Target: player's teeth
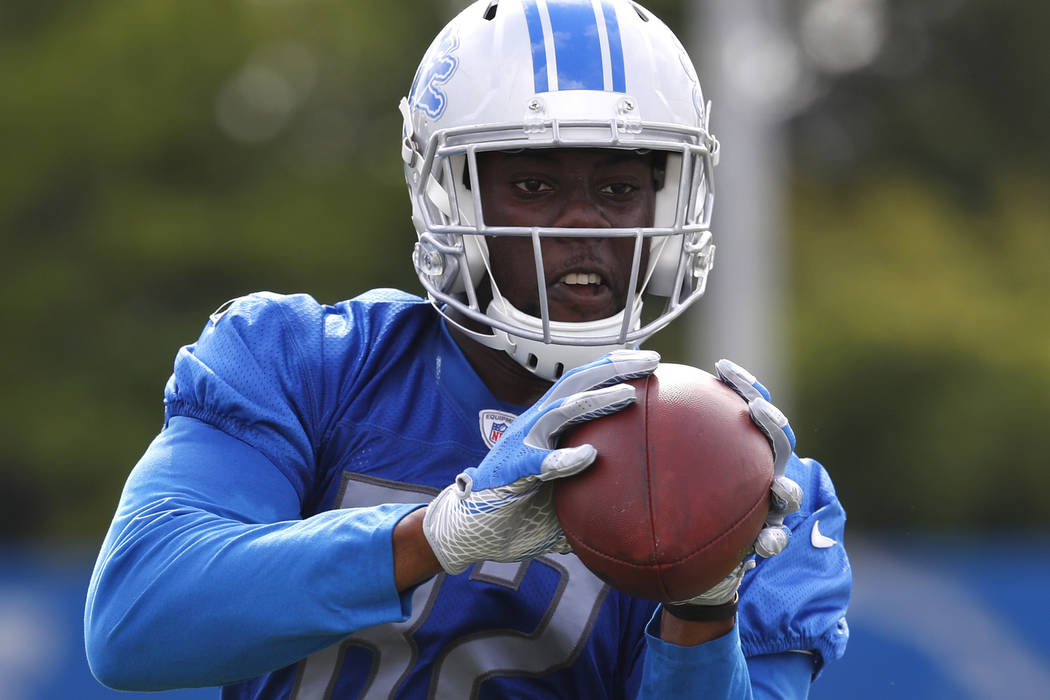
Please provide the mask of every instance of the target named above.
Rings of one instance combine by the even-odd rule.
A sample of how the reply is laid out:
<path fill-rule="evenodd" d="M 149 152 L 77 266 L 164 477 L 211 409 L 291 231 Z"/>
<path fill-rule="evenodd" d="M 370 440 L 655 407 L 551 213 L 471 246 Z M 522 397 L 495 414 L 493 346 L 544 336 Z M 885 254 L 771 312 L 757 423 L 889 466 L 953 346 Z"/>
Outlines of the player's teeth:
<path fill-rule="evenodd" d="M 600 275 L 596 273 L 568 273 L 562 278 L 562 282 L 566 284 L 573 285 L 600 284 L 602 283 L 602 279 Z"/>

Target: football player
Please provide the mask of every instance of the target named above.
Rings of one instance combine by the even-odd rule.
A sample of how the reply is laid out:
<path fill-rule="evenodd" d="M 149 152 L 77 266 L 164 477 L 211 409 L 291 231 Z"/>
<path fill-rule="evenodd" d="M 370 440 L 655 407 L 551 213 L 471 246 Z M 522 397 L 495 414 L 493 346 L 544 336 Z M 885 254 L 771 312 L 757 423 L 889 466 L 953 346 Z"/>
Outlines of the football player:
<path fill-rule="evenodd" d="M 690 600 L 660 605 L 612 590 L 571 555 L 551 505 L 551 482 L 586 469 L 596 457 L 593 447 L 556 448 L 564 427 L 618 410 L 635 400 L 627 380 L 654 372 L 659 357 L 637 347 L 701 296 L 712 264 L 712 172 L 719 153 L 696 74 L 681 44 L 658 18 L 630 0 L 480 0 L 455 17 L 429 47 L 403 104 L 402 154 L 418 240 L 411 255 L 427 299 L 394 290 L 375 290 L 339 304 L 322 306 L 306 295 L 252 294 L 215 311 L 196 343 L 180 349 L 165 391 L 165 425 L 130 475 L 91 580 L 85 615 L 87 651 L 92 670 L 103 683 L 128 690 L 221 685 L 229 698 L 711 697 L 803 698 L 820 669 L 844 651 L 850 572 L 843 544 L 844 513 L 822 466 L 795 456 L 793 431 L 756 378 L 728 361 L 718 363 L 718 375 L 745 399 L 776 455 L 770 515 L 749 556 L 718 586 Z"/>

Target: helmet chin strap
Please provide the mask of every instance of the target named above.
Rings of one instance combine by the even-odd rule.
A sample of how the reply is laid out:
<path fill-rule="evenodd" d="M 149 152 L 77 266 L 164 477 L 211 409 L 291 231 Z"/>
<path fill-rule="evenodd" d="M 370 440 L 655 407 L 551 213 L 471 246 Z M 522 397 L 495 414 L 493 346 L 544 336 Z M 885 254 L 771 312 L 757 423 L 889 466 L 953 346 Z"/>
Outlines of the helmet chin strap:
<path fill-rule="evenodd" d="M 621 332 L 624 314 L 623 310 L 610 317 L 590 322 L 569 322 L 549 321 L 550 335 L 578 339 L 580 344 L 550 343 L 511 335 L 495 327 L 492 336 L 497 342 L 485 344 L 501 349 L 528 371 L 545 380 L 554 381 L 566 371 L 596 359 L 607 353 L 628 347 L 627 343 L 612 343 L 599 345 L 581 344 L 589 338 L 616 336 Z M 488 306 L 486 314 L 490 319 L 543 334 L 543 320 L 525 313 L 512 306 L 505 298 L 497 297 Z M 642 301 L 637 297 L 632 310 L 632 317 L 629 332 L 640 327 Z"/>

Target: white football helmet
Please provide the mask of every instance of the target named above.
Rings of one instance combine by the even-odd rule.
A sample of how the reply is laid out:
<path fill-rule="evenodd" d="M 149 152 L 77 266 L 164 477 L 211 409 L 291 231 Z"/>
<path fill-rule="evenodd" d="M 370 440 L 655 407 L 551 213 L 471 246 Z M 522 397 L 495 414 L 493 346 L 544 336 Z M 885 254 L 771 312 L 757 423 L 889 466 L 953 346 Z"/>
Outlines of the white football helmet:
<path fill-rule="evenodd" d="M 552 381 L 562 373 L 616 348 L 634 347 L 667 324 L 703 294 L 715 253 L 709 226 L 713 200 L 712 171 L 718 156 L 718 143 L 708 130 L 709 115 L 694 68 L 679 40 L 657 17 L 630 0 L 478 0 L 453 19 L 431 44 L 400 107 L 404 117 L 402 153 L 418 241 L 412 254 L 415 268 L 433 306 L 477 342 L 504 350 L 535 374 Z M 654 226 L 638 229 L 530 228 L 486 225 L 479 187 L 476 154 L 481 151 L 575 147 L 664 151 L 667 159 L 663 185 L 656 193 Z M 491 273 L 485 236 L 530 235 L 538 274 L 543 275 L 541 241 L 544 237 L 615 236 L 635 239 L 634 262 L 626 307 L 612 318 L 582 323 L 557 322 L 548 318 L 545 280 L 539 282 L 538 319 L 515 308 L 503 297 Z M 662 311 L 642 316 L 642 301 L 649 296 L 662 297 Z M 477 291 L 486 274 L 491 283 L 492 299 L 479 301 Z M 463 326 L 463 317 L 492 331 L 486 334 Z M 649 246 L 648 269 L 641 270 L 642 246 Z"/>

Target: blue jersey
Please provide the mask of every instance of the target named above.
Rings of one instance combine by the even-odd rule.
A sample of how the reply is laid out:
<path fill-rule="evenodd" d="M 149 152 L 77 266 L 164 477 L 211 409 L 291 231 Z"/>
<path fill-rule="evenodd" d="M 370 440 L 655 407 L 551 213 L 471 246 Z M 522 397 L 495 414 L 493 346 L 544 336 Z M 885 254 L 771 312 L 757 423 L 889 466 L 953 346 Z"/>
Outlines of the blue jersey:
<path fill-rule="evenodd" d="M 322 306 L 305 296 L 251 295 L 214 314 L 197 343 L 179 351 L 165 394 L 165 427 L 133 471 L 93 575 L 86 612 L 89 659 L 100 678 L 118 678 L 125 687 L 150 688 L 222 684 L 229 698 L 635 697 L 714 653 L 746 654 L 756 690 L 778 673 L 761 662 L 796 650 L 809 673 L 843 653 L 848 635 L 844 617 L 851 577 L 842 543 L 844 514 L 825 471 L 815 462 L 793 458 L 787 473 L 805 489 L 803 508 L 788 518 L 793 541 L 781 555 L 760 563 L 743 581 L 738 629 L 717 644 L 671 649 L 646 631 L 657 606 L 610 589 L 571 555 L 550 554 L 522 564 L 481 562 L 457 577 L 442 574 L 399 596 L 393 584 L 391 532 L 398 520 L 483 459 L 489 447 L 522 408 L 496 400 L 478 378 L 429 303 L 401 292 L 378 290 L 335 306 Z"/>

